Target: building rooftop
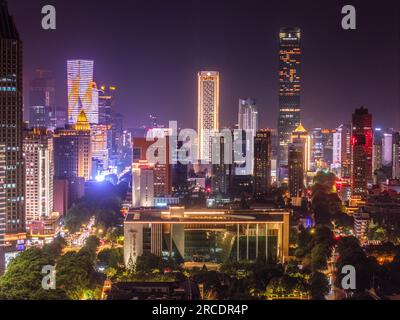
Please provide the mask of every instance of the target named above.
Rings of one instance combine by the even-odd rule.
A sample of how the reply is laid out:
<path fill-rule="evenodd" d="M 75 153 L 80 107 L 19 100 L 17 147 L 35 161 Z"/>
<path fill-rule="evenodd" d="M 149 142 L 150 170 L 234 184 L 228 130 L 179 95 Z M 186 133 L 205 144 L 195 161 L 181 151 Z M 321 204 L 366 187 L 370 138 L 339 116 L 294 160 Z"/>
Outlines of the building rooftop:
<path fill-rule="evenodd" d="M 161 210 L 148 209 L 132 210 L 127 215 L 125 222 L 130 223 L 147 223 L 145 222 L 162 223 L 191 224 L 210 224 L 243 223 L 255 224 L 260 223 L 282 223 L 285 215 L 289 215 L 289 212 L 281 210 L 261 209 L 238 210 L 222 209 L 185 209 L 182 207 L 170 207 L 169 209 Z"/>

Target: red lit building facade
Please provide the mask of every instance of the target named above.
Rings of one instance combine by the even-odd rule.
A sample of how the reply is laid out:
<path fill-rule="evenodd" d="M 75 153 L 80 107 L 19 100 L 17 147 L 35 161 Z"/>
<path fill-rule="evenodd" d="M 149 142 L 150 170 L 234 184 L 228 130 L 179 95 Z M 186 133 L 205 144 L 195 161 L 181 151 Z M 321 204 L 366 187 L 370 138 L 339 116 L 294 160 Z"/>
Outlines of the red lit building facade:
<path fill-rule="evenodd" d="M 372 181 L 372 159 L 373 141 L 372 120 L 372 116 L 368 111 L 368 109 L 362 107 L 355 110 L 352 116 L 352 133 L 351 137 L 352 153 L 352 168 L 351 177 L 352 195 L 363 195 L 367 193 L 367 183 Z"/>

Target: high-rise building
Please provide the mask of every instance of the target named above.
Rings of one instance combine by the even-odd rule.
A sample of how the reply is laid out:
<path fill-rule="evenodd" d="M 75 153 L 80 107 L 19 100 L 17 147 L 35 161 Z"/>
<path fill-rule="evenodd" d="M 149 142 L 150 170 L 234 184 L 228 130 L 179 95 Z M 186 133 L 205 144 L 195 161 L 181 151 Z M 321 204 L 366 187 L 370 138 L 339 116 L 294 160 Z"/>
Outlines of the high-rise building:
<path fill-rule="evenodd" d="M 132 138 L 133 161 L 147 161 L 153 166 L 152 170 L 154 171 L 154 197 L 164 197 L 172 194 L 172 175 L 171 170 L 172 168 L 170 158 L 170 151 L 168 129 L 161 129 L 158 136 L 163 138 L 163 142 L 161 146 L 161 139 L 160 141 L 159 148 L 157 152 L 160 154 L 162 153 L 166 155 L 165 161 L 160 161 L 156 163 L 151 163 L 151 159 L 147 159 L 146 155 L 149 147 L 155 142 L 151 140 L 151 138 L 149 142 L 146 138 Z"/>
<path fill-rule="evenodd" d="M 219 149 L 218 164 L 213 162 L 212 170 L 211 187 L 214 194 L 224 195 L 226 196 L 230 195 L 230 192 L 232 185 L 233 166 L 232 159 L 233 155 L 231 145 L 228 140 L 233 138 L 232 135 L 230 137 L 226 137 L 222 136 L 214 137 L 213 143 L 219 143 L 219 148 L 217 149 L 214 146 L 214 151 Z M 215 156 L 213 153 L 213 159 Z"/>
<path fill-rule="evenodd" d="M 110 126 L 97 124 L 99 125 L 92 125 L 91 130 L 91 137 L 92 157 L 94 161 L 98 162 L 97 172 L 94 176 L 96 177 L 104 171 L 108 169 L 109 153 L 108 138 L 107 140 L 109 130 L 108 130 Z"/>
<path fill-rule="evenodd" d="M 93 80 L 94 65 L 94 61 L 90 60 L 67 60 L 67 67 L 68 91 L 68 124 L 75 124 L 82 109 L 84 110 L 90 124 L 97 124 L 99 121 L 99 112 L 98 108 L 99 98 L 99 93 L 96 84 Z"/>
<path fill-rule="evenodd" d="M 210 163 L 211 157 L 211 144 L 212 146 L 211 138 L 219 129 L 219 87 L 220 77 L 219 72 L 213 71 L 202 71 L 198 73 L 198 129 L 199 159 L 203 160 L 208 163 Z"/>
<path fill-rule="evenodd" d="M 369 113 L 367 108 L 362 107 L 355 110 L 352 116 L 352 134 L 351 138 L 352 150 L 352 178 L 351 183 L 353 195 L 363 195 L 367 193 L 368 183 L 372 181 L 372 152 L 373 146 L 372 115 Z"/>
<path fill-rule="evenodd" d="M 391 132 L 386 132 L 383 134 L 382 147 L 382 165 L 387 167 L 391 167 L 392 166 L 393 156 L 393 133 Z"/>
<path fill-rule="evenodd" d="M 30 81 L 29 88 L 29 101 L 30 109 L 29 126 L 32 128 L 43 128 L 52 129 L 53 124 L 53 120 L 55 116 L 56 107 L 55 106 L 55 81 L 50 71 L 42 70 L 36 70 L 36 77 Z"/>
<path fill-rule="evenodd" d="M 376 128 L 374 130 L 373 137 L 373 141 L 372 162 L 372 172 L 373 174 L 378 170 L 382 168 L 383 158 L 383 132 L 381 128 Z"/>
<path fill-rule="evenodd" d="M 140 161 L 132 163 L 132 207 L 154 207 L 154 165 L 145 161 Z"/>
<path fill-rule="evenodd" d="M 305 168 L 304 159 L 305 159 L 304 154 L 305 148 L 304 150 L 305 145 L 302 142 L 298 141 L 293 143 L 289 144 L 289 151 L 288 158 L 289 162 L 288 167 L 289 183 L 288 185 L 289 189 L 289 193 L 292 198 L 297 198 L 302 197 L 304 188 L 304 166 Z"/>
<path fill-rule="evenodd" d="M 300 47 L 301 35 L 301 29 L 294 27 L 285 27 L 280 29 L 279 38 L 280 42 L 279 57 L 279 106 L 278 129 L 279 148 L 278 151 L 278 165 L 283 166 L 288 164 L 288 146 L 292 133 L 300 123 L 300 110 L 301 75 L 300 71 L 301 63 L 301 51 Z"/>
<path fill-rule="evenodd" d="M 239 99 L 239 103 L 238 122 L 239 130 L 244 130 L 246 133 L 246 139 L 249 141 L 246 144 L 246 150 L 245 152 L 250 154 L 251 163 L 246 165 L 245 170 L 242 174 L 247 175 L 253 174 L 254 169 L 254 156 L 253 158 L 254 150 L 254 138 L 258 129 L 258 113 L 256 104 L 256 100 L 252 98 L 248 98 L 246 99 Z"/>
<path fill-rule="evenodd" d="M 1 143 L 0 148 L 0 276 L 4 272 L 5 266 L 5 252 L 4 247 L 5 243 L 6 221 L 6 192 L 5 188 L 6 170 L 6 156 L 5 145 Z"/>
<path fill-rule="evenodd" d="M 311 134 L 312 151 L 311 152 L 311 166 L 312 170 L 316 171 L 318 169 L 329 169 L 332 163 L 333 157 L 333 133 L 335 132 L 327 129 L 315 128 Z"/>
<path fill-rule="evenodd" d="M 398 132 L 394 132 L 392 142 L 393 142 L 392 151 L 392 178 L 396 179 L 400 179 L 400 133 Z"/>
<path fill-rule="evenodd" d="M 307 131 L 302 125 L 303 124 L 299 124 L 297 128 L 292 132 L 291 139 L 291 143 L 293 143 L 297 145 L 301 145 L 303 149 L 302 153 L 304 158 L 303 161 L 304 169 L 303 167 L 303 172 L 306 173 L 311 170 L 311 138 Z"/>
<path fill-rule="evenodd" d="M 340 177 L 341 175 L 341 165 L 342 157 L 341 159 L 342 145 L 342 137 L 341 139 L 343 125 L 341 125 L 336 129 L 335 129 L 332 135 L 332 163 L 331 168 L 332 170 L 336 175 Z"/>
<path fill-rule="evenodd" d="M 23 104 L 22 53 L 22 43 L 12 17 L 9 15 L 7 1 L 1 0 L 0 3 L 0 107 L 0 143 L 5 145 L 6 159 L 6 175 L 4 184 L 6 187 L 6 233 L 11 234 L 25 233 L 25 189 L 24 191 L 25 181 L 24 177 L 25 173 L 23 154 L 23 140 L 22 136 L 23 126 Z"/>
<path fill-rule="evenodd" d="M 99 119 L 98 123 L 101 125 L 111 125 L 111 114 L 114 108 L 115 95 L 117 88 L 114 86 L 108 86 L 102 85 L 99 90 L 98 103 L 98 109 Z"/>
<path fill-rule="evenodd" d="M 341 126 L 341 178 L 344 179 L 350 179 L 351 177 L 351 166 L 352 150 L 351 137 L 352 133 L 351 126 L 350 124 L 345 124 Z"/>
<path fill-rule="evenodd" d="M 268 130 L 260 130 L 256 132 L 254 140 L 254 186 L 256 194 L 265 194 L 271 186 L 271 160 L 272 156 L 271 139 L 271 132 Z"/>
<path fill-rule="evenodd" d="M 35 221 L 50 217 L 53 211 L 53 178 L 54 174 L 53 147 L 53 136 L 45 129 L 34 128 L 33 130 L 26 133 L 24 139 L 24 151 L 26 167 L 26 190 L 25 194 L 26 204 L 26 220 L 28 224 L 33 221 Z"/>
<path fill-rule="evenodd" d="M 56 130 L 54 136 L 54 150 L 55 172 L 55 176 L 58 178 L 73 178 L 80 177 L 86 180 L 90 180 L 91 176 L 92 157 L 91 138 L 91 134 L 90 125 L 84 111 L 82 109 L 75 125 L 65 129 Z"/>

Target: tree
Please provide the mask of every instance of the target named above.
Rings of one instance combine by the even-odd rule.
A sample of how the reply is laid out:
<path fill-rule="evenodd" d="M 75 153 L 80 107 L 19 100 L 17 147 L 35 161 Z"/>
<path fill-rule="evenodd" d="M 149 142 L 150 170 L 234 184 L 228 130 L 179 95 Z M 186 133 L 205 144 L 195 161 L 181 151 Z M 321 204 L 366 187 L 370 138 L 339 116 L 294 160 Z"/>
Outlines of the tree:
<path fill-rule="evenodd" d="M 309 288 L 310 290 L 311 298 L 314 300 L 324 300 L 326 295 L 329 293 L 329 282 L 327 278 L 323 273 L 319 272 L 314 272 L 311 277 L 309 282 L 310 282 Z"/>
<path fill-rule="evenodd" d="M 44 266 L 50 265 L 54 265 L 55 261 L 51 256 L 42 250 L 37 248 L 31 248 L 21 253 L 11 261 L 6 272 L 0 279 L 0 299 L 11 300 L 21 300 L 66 299 L 68 298 L 63 290 L 44 290 L 42 287 L 42 280 L 45 275 L 41 273 Z"/>
<path fill-rule="evenodd" d="M 357 293 L 362 292 L 371 288 L 372 286 L 373 270 L 373 266 L 371 260 L 367 258 L 365 253 L 359 244 L 358 240 L 353 237 L 348 237 L 339 239 L 337 247 L 338 249 L 339 258 L 336 264 L 337 269 L 336 276 L 336 286 L 341 287 L 341 283 L 344 276 L 341 272 L 343 267 L 347 265 L 354 266 L 356 273 L 356 289 L 352 291 Z"/>
<path fill-rule="evenodd" d="M 123 266 L 123 249 L 121 248 L 106 248 L 99 252 L 97 258 L 99 263 L 104 265 L 107 268 L 111 268 L 118 269 L 122 264 Z"/>

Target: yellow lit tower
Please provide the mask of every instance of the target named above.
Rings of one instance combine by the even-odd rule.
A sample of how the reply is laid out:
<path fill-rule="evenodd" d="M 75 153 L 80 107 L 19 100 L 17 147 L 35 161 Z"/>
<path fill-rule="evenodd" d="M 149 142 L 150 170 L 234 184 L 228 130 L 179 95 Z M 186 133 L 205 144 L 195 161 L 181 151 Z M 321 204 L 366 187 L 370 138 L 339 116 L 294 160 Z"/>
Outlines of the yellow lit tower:
<path fill-rule="evenodd" d="M 198 133 L 199 159 L 210 162 L 211 156 L 211 138 L 213 134 L 219 130 L 219 83 L 220 79 L 219 72 L 215 71 L 202 71 L 198 73 Z"/>
<path fill-rule="evenodd" d="M 307 131 L 303 126 L 301 122 L 293 132 L 292 131 L 291 138 L 291 143 L 294 144 L 301 145 L 303 150 L 304 168 L 304 173 L 310 171 L 311 167 L 310 156 L 311 158 L 311 137 Z"/>

